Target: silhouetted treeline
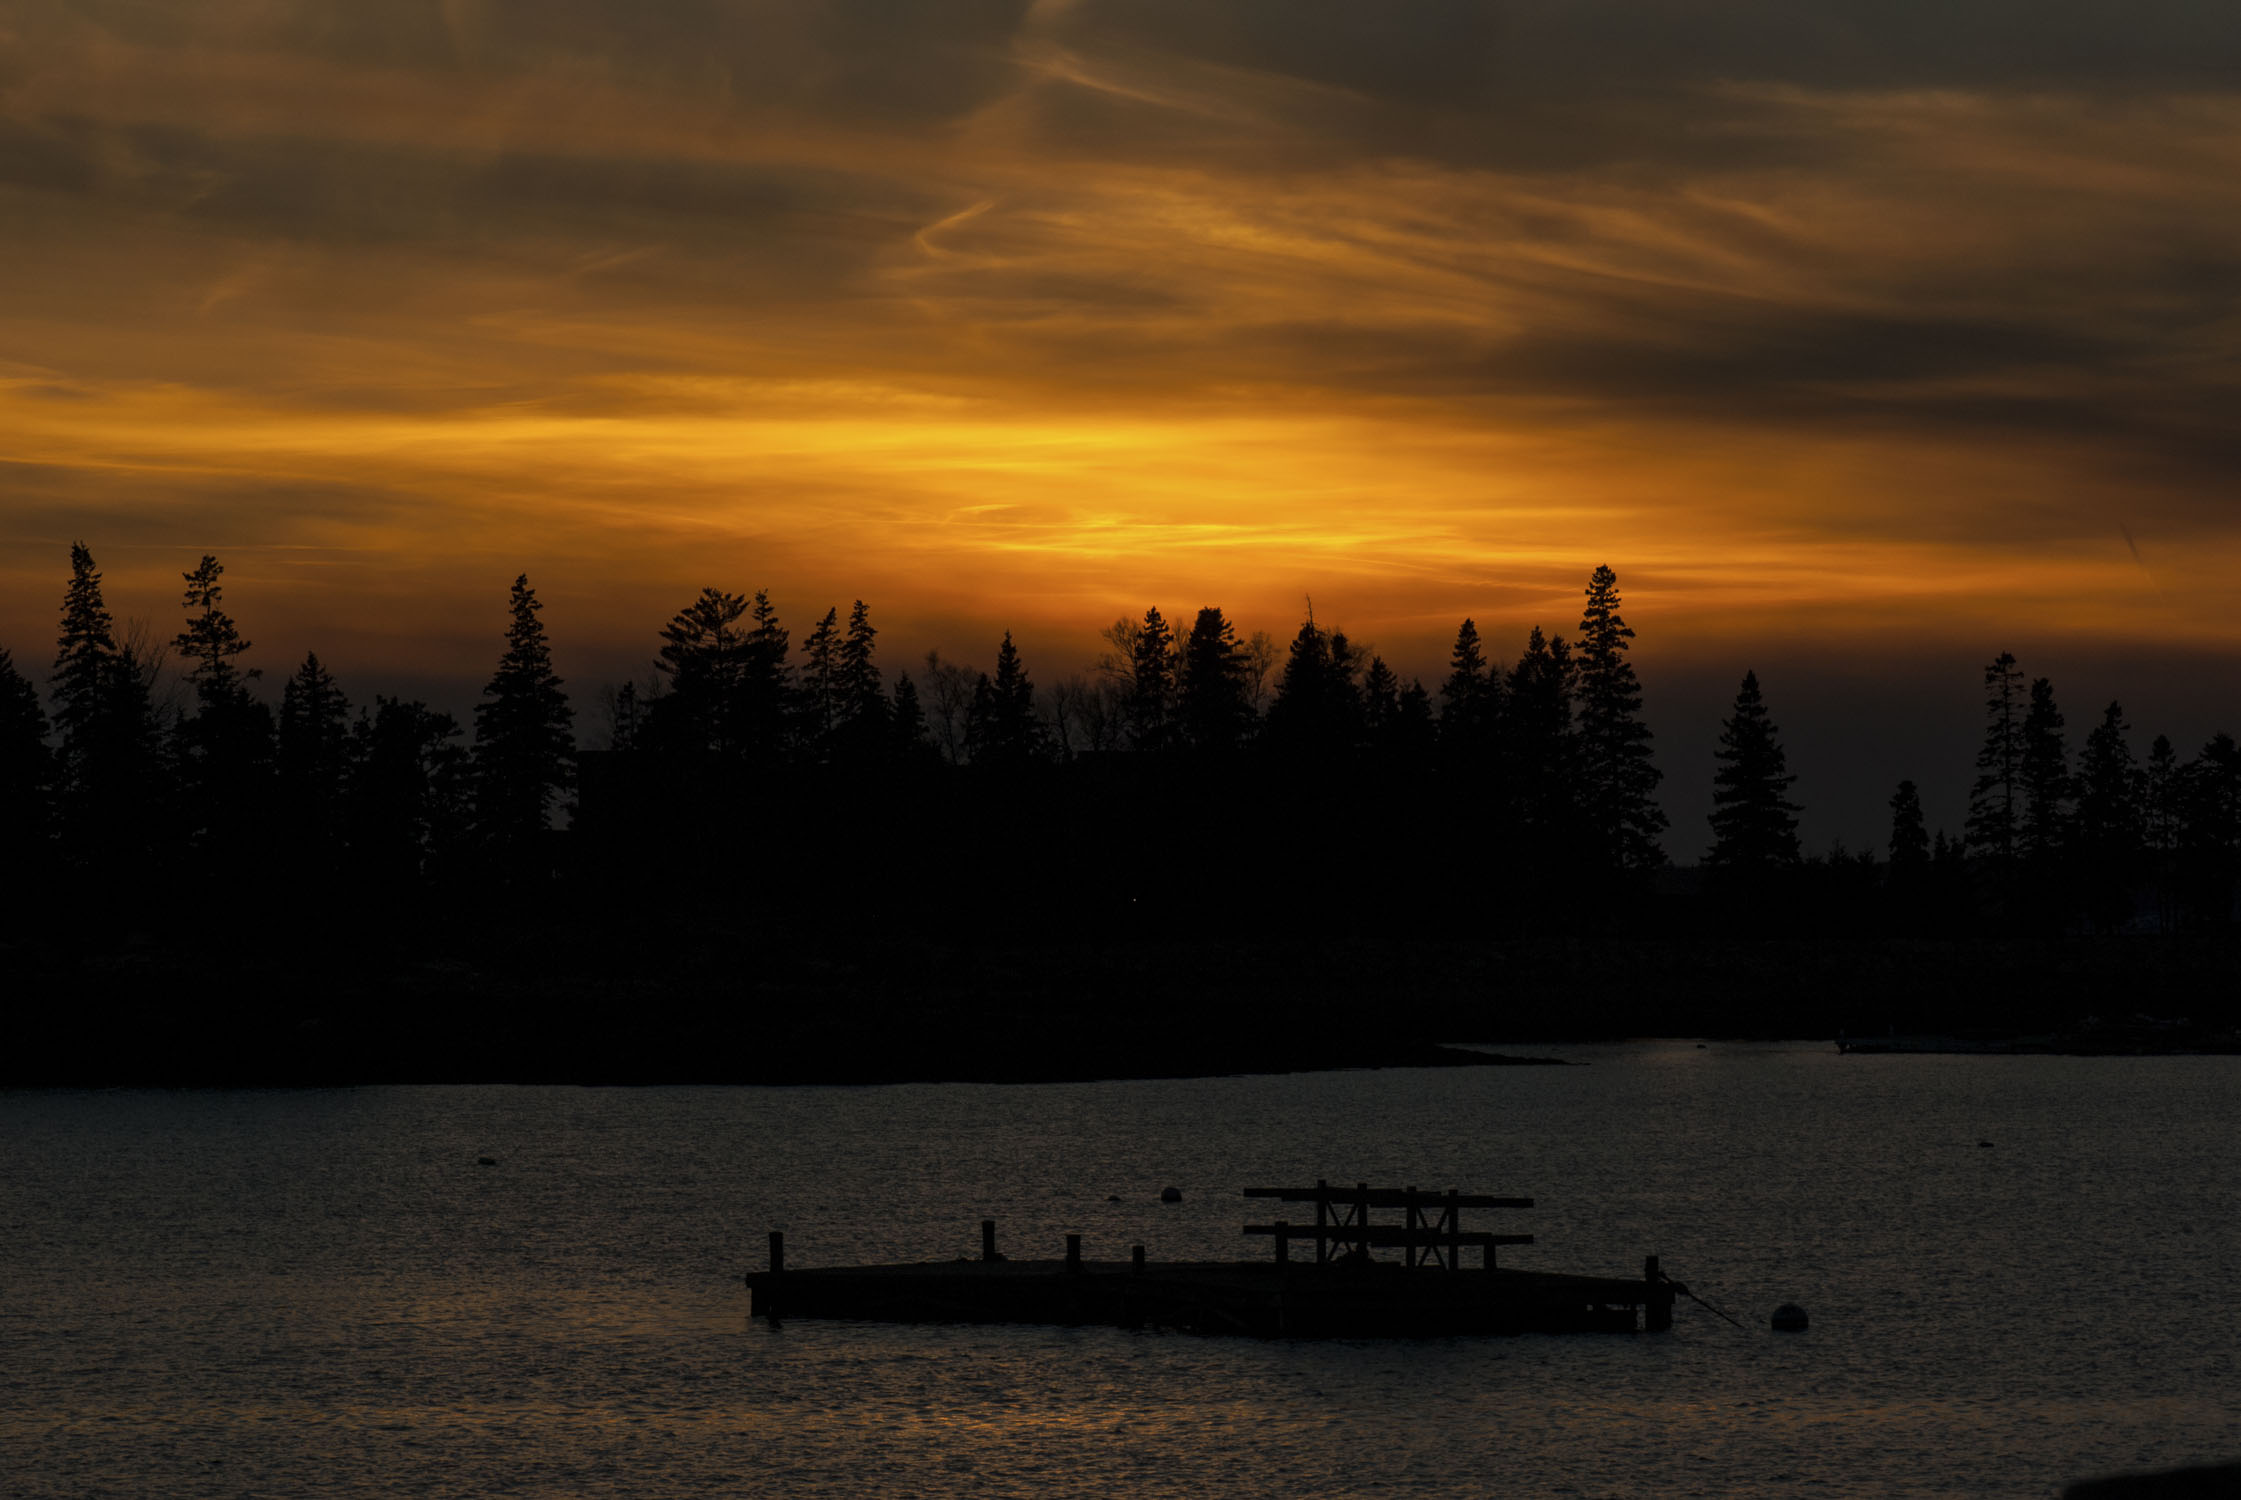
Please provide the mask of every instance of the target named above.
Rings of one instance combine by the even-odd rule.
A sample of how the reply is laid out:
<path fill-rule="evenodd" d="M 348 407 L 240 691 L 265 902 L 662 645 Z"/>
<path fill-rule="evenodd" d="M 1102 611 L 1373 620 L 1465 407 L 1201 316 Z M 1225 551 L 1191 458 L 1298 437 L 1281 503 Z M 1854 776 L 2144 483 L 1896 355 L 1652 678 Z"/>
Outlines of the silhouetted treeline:
<path fill-rule="evenodd" d="M 604 692 L 590 733 L 554 671 L 536 592 L 517 577 L 471 727 L 419 701 L 354 700 L 313 652 L 280 683 L 276 712 L 226 604 L 217 558 L 186 572 L 178 634 L 117 629 L 88 549 L 74 545 L 45 694 L 0 650 L 0 835 L 10 870 L 29 876 L 22 944 L 255 942 L 315 964 L 354 955 L 552 965 L 629 978 L 847 961 L 873 943 L 923 950 L 1263 944 L 1272 964 L 1312 968 L 1315 944 L 1610 941 L 1879 939 L 1990 943 L 2212 932 L 2231 925 L 2241 873 L 2241 754 L 2222 733 L 2186 761 L 2161 737 L 2137 760 L 2120 705 L 2109 703 L 2073 760 L 2052 688 L 2002 655 L 1986 669 L 1986 731 L 1963 838 L 1927 830 L 1913 781 L 1894 790 L 1888 851 L 1804 855 L 1781 736 L 1755 674 L 1746 674 L 1720 739 L 1709 845 L 1696 869 L 1668 868 L 1659 783 L 1615 574 L 1596 568 L 1571 637 L 1534 627 L 1514 657 L 1495 656 L 1466 618 L 1439 683 L 1404 680 L 1379 655 L 1308 613 L 1286 644 L 1244 637 L 1218 607 L 1170 623 L 1156 607 L 1113 623 L 1090 670 L 1038 682 L 1006 633 L 986 672 L 930 653 L 906 671 L 883 666 L 867 605 L 829 609 L 796 640 L 767 594 L 705 589 L 656 631 L 648 676 Z"/>

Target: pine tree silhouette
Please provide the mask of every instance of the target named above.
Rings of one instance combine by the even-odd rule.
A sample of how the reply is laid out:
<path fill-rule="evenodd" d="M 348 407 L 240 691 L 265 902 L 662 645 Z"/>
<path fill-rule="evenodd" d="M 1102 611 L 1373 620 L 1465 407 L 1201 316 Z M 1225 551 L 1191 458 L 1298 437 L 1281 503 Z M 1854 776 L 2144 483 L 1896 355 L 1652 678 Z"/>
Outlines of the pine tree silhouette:
<path fill-rule="evenodd" d="M 840 712 L 840 659 L 841 630 L 836 607 L 829 609 L 804 641 L 797 707 L 798 739 L 813 763 L 828 756 L 832 732 Z"/>
<path fill-rule="evenodd" d="M 1577 862 L 1569 846 L 1578 822 L 1579 788 L 1573 698 L 1577 672 L 1567 643 L 1560 637 L 1546 637 L 1537 625 L 1530 632 L 1525 651 L 1509 675 L 1502 749 L 1503 774 L 1497 795 L 1504 797 L 1508 819 L 1514 826 L 1520 862 L 1539 871 Z"/>
<path fill-rule="evenodd" d="M 749 606 L 744 598 L 709 586 L 658 632 L 663 643 L 653 665 L 669 686 L 648 708 L 647 732 L 652 744 L 664 750 L 706 752 L 728 759 L 744 750 L 741 703 L 747 667 L 748 635 L 741 622 Z"/>
<path fill-rule="evenodd" d="M 120 655 L 110 614 L 103 600 L 101 576 L 85 543 L 71 544 L 71 579 L 65 594 L 57 654 L 49 680 L 54 704 L 53 723 L 61 742 L 60 751 L 64 776 L 72 783 L 82 783 L 111 698 Z"/>
<path fill-rule="evenodd" d="M 2128 743 L 2129 728 L 2120 703 L 2112 700 L 2087 740 L 2077 783 L 2073 859 L 2089 917 L 2098 931 L 2119 930 L 2132 916 L 2132 890 L 2146 866 L 2145 829 L 2142 803 L 2143 777 Z"/>
<path fill-rule="evenodd" d="M 1903 879 L 1917 879 L 1930 863 L 1930 843 L 1918 790 L 1913 780 L 1901 780 L 1889 804 L 1892 817 L 1888 856 L 1892 879 L 1896 883 Z"/>
<path fill-rule="evenodd" d="M 1232 625 L 1219 607 L 1201 607 L 1183 644 L 1177 689 L 1180 725 L 1183 737 L 1191 748 L 1202 753 L 1229 753 L 1244 744 L 1251 736 L 1254 718 L 1246 659 Z"/>
<path fill-rule="evenodd" d="M 2060 851 L 2073 793 L 2062 732 L 2065 720 L 2057 707 L 2050 681 L 2044 677 L 2033 680 L 2022 728 L 2022 744 L 2018 767 L 2020 798 L 2017 842 L 2023 858 L 2043 876 L 2050 871 Z"/>
<path fill-rule="evenodd" d="M 1796 816 L 1800 808 L 1786 797 L 1796 778 L 1788 772 L 1778 730 L 1766 709 L 1755 672 L 1746 672 L 1723 730 L 1716 755 L 1714 810 L 1709 816 L 1716 838 L 1705 862 L 1720 871 L 1758 879 L 1796 863 L 1799 856 Z"/>
<path fill-rule="evenodd" d="M 17 871 L 20 877 L 36 880 L 43 876 L 50 851 L 51 802 L 54 760 L 46 741 L 48 723 L 36 687 L 15 666 L 10 652 L 0 647 L 0 866 Z"/>
<path fill-rule="evenodd" d="M 1978 774 L 1972 787 L 1965 833 L 1970 850 L 1992 861 L 2003 877 L 2016 856 L 2019 830 L 2025 696 L 2022 676 L 2011 653 L 2003 652 L 1984 668 L 1986 731 L 1976 762 Z"/>
<path fill-rule="evenodd" d="M 859 599 L 853 603 L 846 630 L 837 652 L 837 679 L 839 711 L 843 722 L 859 734 L 876 741 L 883 732 L 888 705 L 884 685 L 874 658 L 875 629 L 869 622 L 867 605 Z"/>
<path fill-rule="evenodd" d="M 541 606 L 523 574 L 511 586 L 505 650 L 475 709 L 474 765 L 477 821 L 484 835 L 503 851 L 525 853 L 547 829 L 551 814 L 569 785 L 573 760 L 572 711 L 552 666 L 545 631 L 538 617 Z"/>
<path fill-rule="evenodd" d="M 1489 668 L 1475 622 L 1468 617 L 1461 622 L 1451 653 L 1449 675 L 1440 689 L 1439 731 L 1449 765 L 1467 774 L 1485 770 L 1483 761 L 1493 752 L 1496 727 L 1500 715 L 1503 686 L 1500 673 Z"/>
<path fill-rule="evenodd" d="M 249 873 L 240 867 L 257 857 L 269 811 L 275 726 L 269 708 L 251 697 L 246 684 L 259 673 L 237 667 L 234 660 L 250 648 L 222 606 L 222 564 L 206 553 L 196 569 L 183 575 L 188 622 L 171 643 L 189 667 L 187 676 L 196 693 L 197 711 L 179 724 L 177 734 L 181 781 L 189 840 L 197 846 L 205 866 L 218 863 L 213 877 L 239 884 Z"/>
<path fill-rule="evenodd" d="M 65 593 L 57 654 L 50 680 L 58 744 L 58 802 L 68 854 L 90 868 L 115 867 L 122 861 L 144 860 L 165 841 L 168 769 L 149 689 L 157 665 L 118 643 L 102 592 L 102 581 L 89 550 L 81 541 L 71 548 L 72 577 Z"/>
<path fill-rule="evenodd" d="M 1161 751 L 1172 747 L 1177 668 L 1175 639 L 1157 606 L 1146 609 L 1141 625 L 1134 631 L 1130 645 L 1126 710 L 1131 746 L 1140 751 Z"/>
<path fill-rule="evenodd" d="M 1620 615 L 1616 576 L 1608 566 L 1598 566 L 1588 583 L 1578 643 L 1578 754 L 1580 803 L 1594 861 L 1608 868 L 1644 873 L 1665 863 L 1658 840 L 1667 820 L 1653 798 L 1662 776 L 1652 761 L 1650 728 L 1641 720 L 1641 688 L 1627 650 L 1634 633 Z"/>
<path fill-rule="evenodd" d="M 1034 689 L 1008 630 L 1003 636 L 994 677 L 982 674 L 975 685 L 966 736 L 972 763 L 984 770 L 1014 770 L 1043 760 L 1047 752 L 1047 742 L 1034 705 Z"/>
<path fill-rule="evenodd" d="M 223 568 L 215 556 L 205 554 L 195 570 L 182 575 L 186 585 L 184 607 L 192 613 L 188 623 L 173 640 L 173 648 L 192 665 L 187 675 L 204 710 L 230 708 L 245 676 L 254 678 L 255 672 L 242 673 L 233 663 L 233 658 L 247 651 L 252 643 L 242 639 L 232 618 L 221 608 Z"/>

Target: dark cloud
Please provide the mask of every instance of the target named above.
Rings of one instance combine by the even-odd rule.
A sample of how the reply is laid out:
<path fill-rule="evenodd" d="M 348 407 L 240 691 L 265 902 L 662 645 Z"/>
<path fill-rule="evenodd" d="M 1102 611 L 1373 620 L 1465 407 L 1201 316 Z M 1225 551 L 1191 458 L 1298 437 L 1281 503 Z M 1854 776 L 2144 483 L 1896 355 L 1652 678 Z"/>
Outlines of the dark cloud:
<path fill-rule="evenodd" d="M 74 20 L 119 40 L 171 50 L 274 51 L 356 65 L 450 73 L 497 83 L 509 74 L 536 73 L 728 94 L 748 114 L 779 110 L 824 118 L 926 124 L 958 119 L 1017 83 L 1009 45 L 1030 0 L 825 0 L 807 5 L 785 0 L 422 0 L 209 0 L 193 5 L 95 0 L 74 10 Z"/>
<path fill-rule="evenodd" d="M 82 121 L 41 121 L 29 132 L 50 147 L 51 164 L 24 175 L 49 192 L 93 195 L 231 235 L 261 239 L 452 252 L 528 253 L 562 259 L 621 241 L 670 243 L 689 255 L 758 268 L 773 289 L 833 284 L 955 204 L 936 187 L 826 168 L 653 157 L 566 155 L 524 150 L 445 150 L 418 144 L 329 138 L 221 135 L 174 125 L 98 127 Z"/>
<path fill-rule="evenodd" d="M 1488 107 L 1516 94 L 1596 98 L 1631 88 L 1736 81 L 1851 89 L 1947 87 L 2230 87 L 2241 56 L 2241 11 L 2191 0 L 2145 0 L 2119 9 L 2095 0 L 1825 0 L 1806 6 L 1783 0 L 1394 0 L 1371 6 L 1344 0 L 1236 0 L 1213 6 L 1192 0 L 1084 0 L 1066 13 L 1066 35 L 1087 46 L 1109 41 L 1318 83 L 1377 99 L 1431 108 Z"/>
<path fill-rule="evenodd" d="M 2165 0 L 2119 9 L 2087 0 L 1837 0 L 1804 6 L 1785 0 L 1594 0 L 1509 4 L 1448 0 L 1396 0 L 1371 6 L 1344 0 L 1086 0 L 1065 12 L 1060 36 L 1079 53 L 1151 71 L 1198 63 L 1303 86 L 1289 97 L 1263 89 L 1257 95 L 1274 115 L 1260 145 L 1295 156 L 1310 139 L 1327 152 L 1404 155 L 1525 170 L 1563 171 L 1601 163 L 1762 165 L 1818 160 L 1812 126 L 1767 89 L 2146 92 L 2231 90 L 2241 70 L 2241 9 Z M 1215 152 L 1247 144 L 1214 123 L 1204 144 Z M 1080 128 L 1080 116 L 1053 110 L 1055 124 Z"/>

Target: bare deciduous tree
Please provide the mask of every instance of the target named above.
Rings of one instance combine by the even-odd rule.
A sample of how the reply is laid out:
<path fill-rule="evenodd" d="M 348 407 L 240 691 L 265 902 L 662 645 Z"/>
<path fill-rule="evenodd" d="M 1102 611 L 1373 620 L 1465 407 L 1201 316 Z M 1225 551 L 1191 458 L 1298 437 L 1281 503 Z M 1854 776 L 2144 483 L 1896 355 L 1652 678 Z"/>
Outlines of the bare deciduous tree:
<path fill-rule="evenodd" d="M 968 758 L 966 732 L 974 685 L 982 674 L 970 667 L 943 661 L 937 650 L 928 650 L 925 660 L 923 697 L 928 733 L 949 764 L 961 764 Z"/>

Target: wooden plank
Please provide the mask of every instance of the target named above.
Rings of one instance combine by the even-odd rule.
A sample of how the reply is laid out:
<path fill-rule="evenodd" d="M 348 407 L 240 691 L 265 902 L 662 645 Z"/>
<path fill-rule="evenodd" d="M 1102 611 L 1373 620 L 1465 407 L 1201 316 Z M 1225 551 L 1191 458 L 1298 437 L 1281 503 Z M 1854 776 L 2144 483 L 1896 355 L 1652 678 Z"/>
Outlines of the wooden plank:
<path fill-rule="evenodd" d="M 1312 1238 L 1342 1245 L 1361 1243 L 1366 1238 L 1369 1244 L 1384 1248 L 1416 1245 L 1422 1232 L 1395 1225 L 1373 1225 L 1366 1228 L 1349 1224 L 1318 1229 L 1305 1225 L 1244 1225 L 1243 1233 L 1247 1235 L 1283 1235 L 1291 1239 Z M 1534 1243 L 1534 1236 L 1527 1234 L 1499 1234 L 1477 1231 L 1460 1231 L 1453 1237 L 1453 1244 L 1476 1247 Z"/>
<path fill-rule="evenodd" d="M 1366 1200 L 1372 1208 L 1401 1208 L 1452 1204 L 1460 1208 L 1502 1208 L 1525 1209 L 1536 1206 L 1533 1198 L 1453 1194 L 1431 1191 L 1412 1193 L 1402 1189 L 1369 1189 L 1366 1194 L 1355 1189 L 1332 1189 L 1246 1188 L 1242 1196 L 1312 1204 L 1320 1200 L 1350 1206 Z"/>

